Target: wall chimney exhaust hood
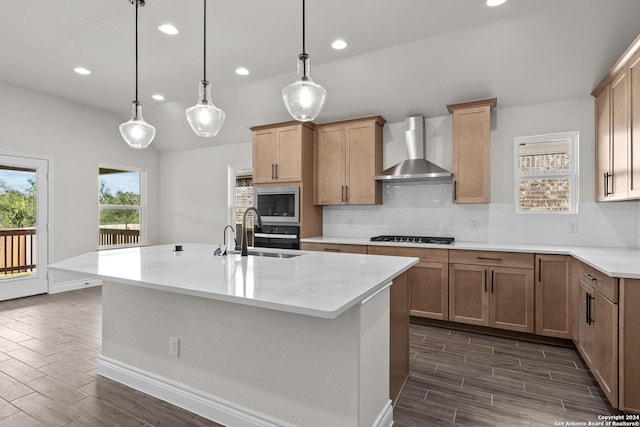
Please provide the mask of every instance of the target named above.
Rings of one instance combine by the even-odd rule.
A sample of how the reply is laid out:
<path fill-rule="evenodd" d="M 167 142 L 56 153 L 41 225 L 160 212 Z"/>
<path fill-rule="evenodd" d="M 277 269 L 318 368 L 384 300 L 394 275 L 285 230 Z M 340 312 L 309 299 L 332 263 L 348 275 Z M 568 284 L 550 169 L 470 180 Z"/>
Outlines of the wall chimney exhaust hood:
<path fill-rule="evenodd" d="M 405 141 L 407 148 L 407 159 L 383 171 L 380 175 L 374 176 L 374 180 L 387 181 L 403 182 L 414 181 L 443 181 L 452 179 L 452 173 L 425 159 L 425 130 L 424 117 L 420 116 L 414 116 L 406 118 L 406 125 L 407 127 Z"/>

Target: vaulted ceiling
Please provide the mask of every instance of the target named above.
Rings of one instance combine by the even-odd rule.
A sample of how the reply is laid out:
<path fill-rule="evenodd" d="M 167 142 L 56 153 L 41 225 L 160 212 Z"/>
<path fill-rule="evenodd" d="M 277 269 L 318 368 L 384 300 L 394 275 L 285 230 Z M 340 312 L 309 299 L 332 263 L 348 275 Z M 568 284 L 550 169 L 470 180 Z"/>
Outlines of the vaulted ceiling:
<path fill-rule="evenodd" d="M 429 117 L 447 115 L 446 104 L 496 96 L 500 107 L 518 106 L 586 96 L 640 31 L 640 0 L 511 0 L 496 9 L 487 7 L 484 0 L 307 0 L 307 46 L 313 79 L 327 89 L 328 99 L 317 123 L 381 113 L 389 122 L 400 121 L 407 115 L 420 114 Z M 208 0 L 207 78 L 212 82 L 214 103 L 227 113 L 226 123 L 217 137 L 204 139 L 194 135 L 186 121 L 183 110 L 197 102 L 198 83 L 202 78 L 202 0 L 148 0 L 140 12 L 140 95 L 146 120 L 157 127 L 154 149 L 166 151 L 250 141 L 249 126 L 291 120 L 281 101 L 281 89 L 296 79 L 296 59 L 301 50 L 301 0 Z M 0 81 L 108 110 L 127 120 L 134 95 L 134 8 L 128 0 L 27 0 L 0 3 Z M 181 31 L 176 37 L 158 32 L 157 25 L 169 22 Z M 329 43 L 341 37 L 350 44 L 342 51 L 333 50 Z M 79 76 L 72 71 L 78 65 L 92 70 L 90 76 Z M 247 67 L 251 73 L 243 77 L 233 73 L 238 66 Z M 161 103 L 150 99 L 155 92 L 166 96 Z"/>

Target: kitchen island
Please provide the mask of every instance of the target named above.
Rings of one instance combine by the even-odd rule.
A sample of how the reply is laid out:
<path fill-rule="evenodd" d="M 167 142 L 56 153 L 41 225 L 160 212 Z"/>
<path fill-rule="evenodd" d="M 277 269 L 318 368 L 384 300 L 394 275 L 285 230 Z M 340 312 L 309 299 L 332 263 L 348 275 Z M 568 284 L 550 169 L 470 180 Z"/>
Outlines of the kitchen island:
<path fill-rule="evenodd" d="M 245 257 L 235 254 L 213 257 L 215 245 L 184 244 L 184 251 L 174 251 L 174 245 L 167 245 L 92 252 L 53 264 L 49 268 L 82 273 L 103 280 L 103 341 L 98 373 L 229 426 L 391 426 L 392 412 L 389 396 L 389 287 L 394 279 L 417 262 L 417 258 L 321 253 L 290 252 L 290 259 L 270 253 Z"/>

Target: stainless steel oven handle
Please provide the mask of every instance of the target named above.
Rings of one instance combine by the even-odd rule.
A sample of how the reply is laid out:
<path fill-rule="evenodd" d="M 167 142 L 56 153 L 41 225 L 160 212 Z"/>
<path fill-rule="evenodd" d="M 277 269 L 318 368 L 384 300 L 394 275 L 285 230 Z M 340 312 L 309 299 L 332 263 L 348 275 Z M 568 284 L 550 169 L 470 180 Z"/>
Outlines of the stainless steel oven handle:
<path fill-rule="evenodd" d="M 298 235 L 285 234 L 281 234 L 261 233 L 255 233 L 254 235 L 255 237 L 266 238 L 272 238 L 287 239 L 296 240 L 298 239 Z"/>

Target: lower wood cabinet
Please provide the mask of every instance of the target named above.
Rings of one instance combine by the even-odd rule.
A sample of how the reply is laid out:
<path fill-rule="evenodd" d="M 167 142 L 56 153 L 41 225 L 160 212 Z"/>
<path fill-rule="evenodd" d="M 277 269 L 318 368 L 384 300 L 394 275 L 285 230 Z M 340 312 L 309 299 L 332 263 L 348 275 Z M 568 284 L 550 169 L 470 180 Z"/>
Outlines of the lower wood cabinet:
<path fill-rule="evenodd" d="M 448 279 L 448 249 L 433 249 L 375 246 L 368 246 L 368 253 L 385 255 L 415 257 L 419 257 L 419 262 L 408 271 L 410 295 L 409 301 L 410 315 L 420 317 L 441 320 L 448 320 L 448 300 L 449 296 Z"/>
<path fill-rule="evenodd" d="M 451 251 L 449 270 L 449 320 L 451 321 L 523 332 L 534 333 L 534 293 L 533 254 L 465 251 Z"/>
<path fill-rule="evenodd" d="M 580 262 L 577 269 L 579 293 L 575 302 L 580 305 L 579 314 L 581 318 L 578 339 L 575 344 L 613 407 L 618 407 L 619 370 L 618 361 L 619 338 L 618 311 L 618 288 L 617 279 L 606 276 Z"/>
<path fill-rule="evenodd" d="M 571 279 L 572 267 L 571 257 L 564 255 L 546 255 L 536 254 L 535 259 L 535 299 L 536 303 L 535 318 L 535 333 L 539 335 L 570 339 L 571 335 L 572 315 L 571 307 L 572 297 Z"/>
<path fill-rule="evenodd" d="M 640 353 L 640 340 L 637 335 L 640 330 L 640 289 L 640 279 L 620 279 L 619 288 L 619 375 L 620 382 L 619 387 L 619 410 L 640 413 L 640 363 L 638 362 Z"/>

